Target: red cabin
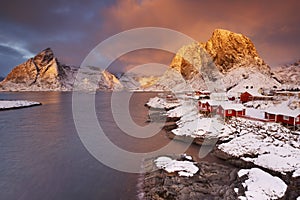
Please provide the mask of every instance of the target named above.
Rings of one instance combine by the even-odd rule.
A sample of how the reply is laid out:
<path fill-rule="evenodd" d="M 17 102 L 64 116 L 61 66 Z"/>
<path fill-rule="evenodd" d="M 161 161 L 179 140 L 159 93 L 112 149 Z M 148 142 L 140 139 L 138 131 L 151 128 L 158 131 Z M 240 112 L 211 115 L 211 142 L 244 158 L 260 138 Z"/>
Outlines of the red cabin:
<path fill-rule="evenodd" d="M 229 104 L 224 104 L 219 106 L 217 112 L 220 116 L 226 117 L 239 116 L 244 116 L 245 114 L 245 109 L 243 105 L 239 104 L 231 104 L 227 103 Z"/>
<path fill-rule="evenodd" d="M 265 118 L 279 123 L 282 123 L 295 126 L 299 126 L 300 124 L 300 109 L 292 110 L 288 108 L 276 107 L 272 107 L 274 108 L 271 108 L 265 112 Z"/>
<path fill-rule="evenodd" d="M 200 101 L 199 102 L 199 111 L 206 112 L 216 112 L 218 107 L 220 103 L 216 101 L 210 100 L 202 100 Z"/>
<path fill-rule="evenodd" d="M 246 102 L 254 100 L 253 99 L 253 94 L 252 96 L 249 92 L 245 92 L 240 95 L 240 99 L 242 103 Z"/>

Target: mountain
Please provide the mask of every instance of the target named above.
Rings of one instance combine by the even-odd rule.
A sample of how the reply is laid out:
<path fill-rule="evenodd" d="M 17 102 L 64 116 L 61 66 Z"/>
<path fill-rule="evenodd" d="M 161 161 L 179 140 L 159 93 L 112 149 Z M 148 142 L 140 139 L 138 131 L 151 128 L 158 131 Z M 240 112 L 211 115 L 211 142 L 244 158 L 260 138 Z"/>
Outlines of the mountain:
<path fill-rule="evenodd" d="M 278 81 L 279 82 L 283 84 L 283 88 L 290 89 L 300 89 L 300 60 L 296 62 L 295 63 L 283 66 L 276 67 L 273 69 L 272 70 L 272 77 Z"/>
<path fill-rule="evenodd" d="M 219 70 L 223 73 L 227 73 L 235 69 L 246 67 L 247 69 L 252 68 L 257 69 L 261 72 L 266 74 L 270 74 L 270 68 L 259 56 L 254 45 L 250 39 L 242 34 L 234 33 L 230 31 L 221 29 L 216 29 L 213 33 L 210 39 L 206 43 L 202 44 L 203 47 L 212 58 L 215 64 Z"/>
<path fill-rule="evenodd" d="M 139 74 L 131 73 L 126 73 L 122 75 L 119 80 L 124 87 L 125 88 L 128 90 L 132 91 L 133 90 L 143 90 L 153 85 L 158 81 L 160 77 L 158 76 L 148 76 Z"/>
<path fill-rule="evenodd" d="M 0 84 L 0 89 L 6 91 L 68 91 L 73 89 L 73 84 L 76 79 L 78 72 L 78 68 L 61 64 L 54 55 L 53 51 L 49 47 L 39 53 L 34 57 L 29 59 L 25 62 L 15 67 Z M 113 84 L 118 82 L 114 76 L 107 71 L 103 71 L 100 75 L 101 76 L 101 80 L 97 89 L 110 89 L 114 88 Z M 94 70 L 94 73 L 99 73 L 99 72 Z"/>
<path fill-rule="evenodd" d="M 170 89 L 175 90 L 191 90 L 208 89 L 212 91 L 219 91 L 230 90 L 240 84 L 258 83 L 257 87 L 269 88 L 281 86 L 278 82 L 271 77 L 270 67 L 259 57 L 254 45 L 249 38 L 241 34 L 234 33 L 223 29 L 216 29 L 213 33 L 210 39 L 205 43 L 200 43 L 196 42 L 182 47 L 177 53 L 171 62 L 170 67 L 165 73 L 157 82 L 156 84 L 150 87 L 153 90 Z"/>
<path fill-rule="evenodd" d="M 73 88 L 74 90 L 83 91 L 87 91 L 106 90 L 122 90 L 123 86 L 117 78 L 112 74 L 105 70 L 103 70 L 97 67 L 92 66 L 88 66 L 86 67 L 80 68 L 77 73 Z"/>

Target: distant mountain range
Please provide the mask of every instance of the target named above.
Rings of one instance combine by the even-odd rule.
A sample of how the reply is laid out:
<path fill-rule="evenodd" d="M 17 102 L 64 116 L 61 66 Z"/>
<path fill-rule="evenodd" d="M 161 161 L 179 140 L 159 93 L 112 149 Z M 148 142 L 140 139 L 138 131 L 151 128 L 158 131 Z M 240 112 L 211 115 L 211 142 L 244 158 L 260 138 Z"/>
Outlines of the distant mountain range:
<path fill-rule="evenodd" d="M 74 87 L 74 81 L 76 80 L 76 89 L 83 90 L 146 90 L 150 91 L 165 90 L 195 90 L 208 89 L 212 91 L 223 91 L 236 92 L 243 89 L 246 85 L 251 85 L 258 88 L 278 88 L 283 87 L 290 88 L 299 87 L 300 79 L 300 63 L 297 62 L 292 65 L 279 67 L 271 71 L 269 67 L 258 54 L 254 45 L 249 38 L 241 34 L 234 33 L 230 31 L 221 29 L 217 29 L 213 33 L 210 39 L 205 43 L 195 43 L 184 46 L 179 50 L 173 59 L 168 70 L 160 77 L 145 77 L 127 73 L 118 79 L 112 74 L 105 70 L 101 70 L 98 66 L 92 66 L 81 69 L 78 75 L 78 67 L 68 66 L 60 63 L 54 55 L 52 50 L 48 48 L 39 53 L 33 58 L 31 58 L 24 63 L 16 66 L 0 84 L 0 90 L 9 91 L 71 91 Z"/>

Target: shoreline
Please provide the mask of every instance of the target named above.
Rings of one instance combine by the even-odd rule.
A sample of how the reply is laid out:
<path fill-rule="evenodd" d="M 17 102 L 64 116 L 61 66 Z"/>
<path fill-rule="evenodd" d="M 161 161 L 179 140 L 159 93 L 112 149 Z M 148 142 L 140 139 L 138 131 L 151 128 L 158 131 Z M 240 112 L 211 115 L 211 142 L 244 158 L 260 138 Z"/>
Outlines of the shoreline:
<path fill-rule="evenodd" d="M 283 197 L 277 199 L 295 199 L 300 196 L 300 177 L 292 177 L 292 173 L 285 173 L 285 174 L 257 165 L 252 162 L 244 160 L 239 157 L 235 157 L 231 155 L 224 152 L 217 148 L 218 144 L 227 143 L 228 141 L 218 138 L 216 144 L 214 148 L 210 153 L 215 157 L 223 161 L 233 168 L 241 170 L 244 169 L 254 169 L 256 168 L 266 172 L 272 176 L 281 178 L 285 184 L 286 182 L 287 188 Z M 175 177 L 180 180 L 184 183 L 190 182 L 189 178 L 183 179 L 176 174 L 168 175 L 168 173 L 163 171 L 160 168 L 158 172 L 152 172 L 144 174 L 144 179 L 139 180 L 139 184 L 144 184 L 144 189 L 147 192 L 142 192 L 144 196 L 151 195 L 158 194 L 162 194 L 166 195 L 171 194 L 172 199 L 177 199 L 178 195 L 181 195 L 181 193 L 174 194 L 173 190 L 165 186 L 161 179 L 167 180 L 169 176 Z M 163 128 L 167 137 L 172 140 L 173 139 L 183 142 L 187 140 L 190 141 L 192 137 L 188 136 L 176 135 L 173 133 L 171 131 L 179 127 L 176 123 L 182 117 L 177 117 L 175 118 L 164 116 L 167 123 Z M 203 145 L 204 140 L 205 136 L 202 138 L 193 138 L 193 143 L 200 146 Z M 228 198 L 232 199 L 237 199 L 236 193 Z M 201 165 L 207 162 L 203 161 L 197 163 L 197 165 Z M 154 179 L 155 184 L 152 182 L 147 182 L 148 179 Z M 188 198 L 182 198 L 185 199 L 193 199 L 193 196 Z M 206 191 L 205 195 L 206 193 L 209 197 L 209 191 Z M 222 166 L 227 167 L 227 165 L 217 164 Z M 212 166 L 216 163 L 210 163 Z M 178 184 L 175 180 L 174 184 Z M 161 199 L 159 198 L 153 198 L 156 199 Z M 162 188 L 164 189 L 162 193 Z M 219 199 L 224 199 L 223 197 Z M 206 185 L 209 186 L 209 184 Z"/>

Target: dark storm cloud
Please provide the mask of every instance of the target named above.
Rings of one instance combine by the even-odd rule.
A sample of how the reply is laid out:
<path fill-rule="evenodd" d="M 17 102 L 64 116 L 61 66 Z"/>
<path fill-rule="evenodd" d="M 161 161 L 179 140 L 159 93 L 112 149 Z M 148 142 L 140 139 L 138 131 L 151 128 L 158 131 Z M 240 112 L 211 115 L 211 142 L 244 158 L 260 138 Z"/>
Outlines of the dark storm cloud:
<path fill-rule="evenodd" d="M 254 1 L 222 0 L 199 1 L 195 0 L 184 1 L 176 0 L 142 0 L 138 1 L 132 0 L 109 1 L 89 0 L 54 0 L 50 1 L 32 0 L 22 1 L 2 0 L 0 8 L 0 43 L 3 47 L 0 51 L 0 76 L 6 74 L 13 66 L 25 61 L 24 56 L 32 53 L 36 53 L 47 47 L 51 47 L 59 59 L 65 63 L 79 65 L 89 51 L 106 38 L 121 31 L 133 28 L 147 26 L 157 26 L 169 28 L 182 32 L 199 41 L 205 42 L 210 36 L 213 30 L 217 28 L 222 28 L 245 34 L 253 41 L 259 53 L 266 62 L 272 66 L 293 61 L 299 59 L 300 41 L 300 29 L 299 25 L 300 17 L 298 13 L 300 5 L 299 1 L 293 0 L 282 1 L 274 0 Z M 143 58 L 140 53 L 138 58 L 134 55 L 121 58 L 125 66 L 133 66 L 139 63 L 143 64 Z M 160 60 L 164 63 L 169 62 L 167 56 L 162 55 Z M 160 56 L 154 55 L 156 61 L 159 62 Z M 118 66 L 114 66 L 113 70 L 118 71 Z M 147 55 L 145 61 L 149 62 L 149 56 Z"/>
<path fill-rule="evenodd" d="M 3 52 L 0 56 L 1 63 L 0 68 L 0 75 L 7 74 L 12 67 L 26 60 L 22 54 L 18 49 L 24 49 L 30 52 L 36 53 L 48 47 L 52 48 L 57 56 L 64 62 L 78 65 L 89 51 L 98 43 L 101 37 L 95 37 L 101 28 L 102 20 L 100 11 L 103 7 L 107 6 L 112 2 L 104 1 L 86 1 L 81 0 L 65 1 L 54 0 L 50 1 L 31 0 L 25 1 L 12 1 L 5 0 L 1 1 L 0 14 L 0 43 L 12 45 L 10 49 L 15 49 L 15 54 L 6 55 Z"/>

